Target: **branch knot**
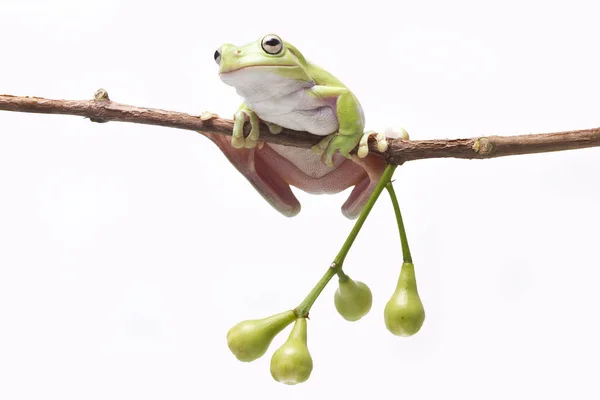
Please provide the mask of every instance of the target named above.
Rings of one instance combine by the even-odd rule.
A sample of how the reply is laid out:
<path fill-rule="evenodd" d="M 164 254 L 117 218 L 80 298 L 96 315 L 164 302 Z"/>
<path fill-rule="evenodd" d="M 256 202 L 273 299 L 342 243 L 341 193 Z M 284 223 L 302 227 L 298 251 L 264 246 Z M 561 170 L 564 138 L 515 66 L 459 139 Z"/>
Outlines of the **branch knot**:
<path fill-rule="evenodd" d="M 481 137 L 476 139 L 472 147 L 473 150 L 477 153 L 484 157 L 490 156 L 494 150 L 494 146 L 492 142 L 486 137 Z"/>

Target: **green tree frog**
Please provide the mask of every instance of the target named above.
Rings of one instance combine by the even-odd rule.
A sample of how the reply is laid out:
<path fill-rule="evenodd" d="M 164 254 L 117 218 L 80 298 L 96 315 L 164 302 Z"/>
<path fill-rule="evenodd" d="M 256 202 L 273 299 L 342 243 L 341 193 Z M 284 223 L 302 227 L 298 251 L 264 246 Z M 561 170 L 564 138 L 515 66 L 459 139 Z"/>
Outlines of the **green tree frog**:
<path fill-rule="evenodd" d="M 311 194 L 334 194 L 354 186 L 341 211 L 349 219 L 356 218 L 366 203 L 385 168 L 385 160 L 380 156 L 368 153 L 367 141 L 372 132 L 364 133 L 364 114 L 358 99 L 345 85 L 328 72 L 310 62 L 292 45 L 273 34 L 269 34 L 254 42 L 243 46 L 224 44 L 213 55 L 219 67 L 219 76 L 224 83 L 235 88 L 244 101 L 234 116 L 234 131 L 231 139 L 221 135 L 206 134 L 223 152 L 229 160 L 273 207 L 286 216 L 295 216 L 300 210 L 300 204 L 289 186 L 293 186 Z M 322 140 L 310 150 L 259 142 L 259 123 L 262 119 L 273 135 L 279 133 L 283 127 L 322 136 Z M 400 133 L 388 130 L 376 136 L 379 150 L 384 151 L 387 147 L 386 137 L 400 137 Z M 251 123 L 251 132 L 244 138 L 244 123 Z M 358 145 L 358 155 L 349 153 Z"/>

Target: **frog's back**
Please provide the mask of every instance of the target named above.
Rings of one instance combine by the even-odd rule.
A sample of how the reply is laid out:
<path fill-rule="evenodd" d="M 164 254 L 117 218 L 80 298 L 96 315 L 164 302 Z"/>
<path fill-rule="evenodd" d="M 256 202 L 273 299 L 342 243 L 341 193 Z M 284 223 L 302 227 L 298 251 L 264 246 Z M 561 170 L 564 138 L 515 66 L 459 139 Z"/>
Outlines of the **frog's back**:
<path fill-rule="evenodd" d="M 320 85 L 338 87 L 346 87 L 341 81 L 330 73 L 319 67 L 311 63 L 307 63 L 305 67 L 310 75 L 314 80 L 316 85 Z"/>
<path fill-rule="evenodd" d="M 314 80 L 316 85 L 332 86 L 337 87 L 346 87 L 341 81 L 331 74 L 322 68 L 318 66 L 307 60 L 297 48 L 289 43 L 285 42 L 286 47 L 294 54 L 298 61 L 305 69 Z"/>
<path fill-rule="evenodd" d="M 352 95 L 357 105 L 360 110 L 364 125 L 364 113 L 358 99 L 350 89 L 345 85 L 337 78 L 333 75 L 322 68 L 302 58 L 300 61 L 303 63 L 304 67 L 311 77 L 313 78 L 316 85 L 321 85 L 326 86 L 346 88 Z"/>
<path fill-rule="evenodd" d="M 362 124 L 364 125 L 365 118 L 363 109 L 358 99 L 350 89 L 345 85 L 337 78 L 330 73 L 323 69 L 315 65 L 305 61 L 305 67 L 308 72 L 314 80 L 316 85 L 320 85 L 346 88 L 352 95 L 360 111 L 360 115 L 362 119 Z"/>

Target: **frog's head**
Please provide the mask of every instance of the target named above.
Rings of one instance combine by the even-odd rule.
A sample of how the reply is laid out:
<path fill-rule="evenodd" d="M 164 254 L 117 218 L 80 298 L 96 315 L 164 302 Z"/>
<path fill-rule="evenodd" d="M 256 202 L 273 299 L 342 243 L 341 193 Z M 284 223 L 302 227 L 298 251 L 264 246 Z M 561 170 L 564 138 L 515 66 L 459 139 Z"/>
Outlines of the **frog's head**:
<path fill-rule="evenodd" d="M 306 71 L 306 60 L 302 55 L 295 47 L 284 41 L 278 36 L 274 34 L 269 34 L 252 43 L 241 46 L 237 46 L 230 44 L 225 44 L 215 51 L 214 56 L 215 61 L 219 66 L 219 73 L 222 79 L 227 75 L 246 69 L 251 69 L 254 71 L 263 71 L 267 73 L 274 73 L 287 78 L 301 80 L 310 80 L 310 77 Z"/>

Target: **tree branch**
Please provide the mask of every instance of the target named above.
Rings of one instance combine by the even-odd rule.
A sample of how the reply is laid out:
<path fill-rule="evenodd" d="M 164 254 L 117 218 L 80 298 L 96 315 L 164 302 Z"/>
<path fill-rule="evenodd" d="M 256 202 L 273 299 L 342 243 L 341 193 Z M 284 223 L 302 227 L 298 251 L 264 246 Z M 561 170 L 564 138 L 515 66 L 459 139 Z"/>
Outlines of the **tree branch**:
<path fill-rule="evenodd" d="M 552 133 L 511 136 L 485 136 L 467 139 L 427 140 L 389 140 L 389 149 L 382 154 L 390 164 L 400 165 L 407 161 L 434 158 L 483 159 L 514 155 L 530 154 L 586 148 L 600 146 L 600 128 Z M 72 115 L 86 117 L 95 122 L 115 121 L 153 125 L 224 135 L 231 135 L 233 128 L 233 121 L 216 117 L 213 113 L 203 113 L 200 117 L 178 112 L 124 105 L 110 100 L 106 91 L 99 89 L 92 100 L 56 100 L 37 97 L 21 97 L 9 95 L 0 95 L 0 110 L 33 113 Z M 271 143 L 304 148 L 309 148 L 321 140 L 319 136 L 287 129 L 276 135 L 270 133 L 266 125 L 261 124 L 261 140 Z M 370 151 L 379 153 L 374 142 L 370 146 Z"/>

